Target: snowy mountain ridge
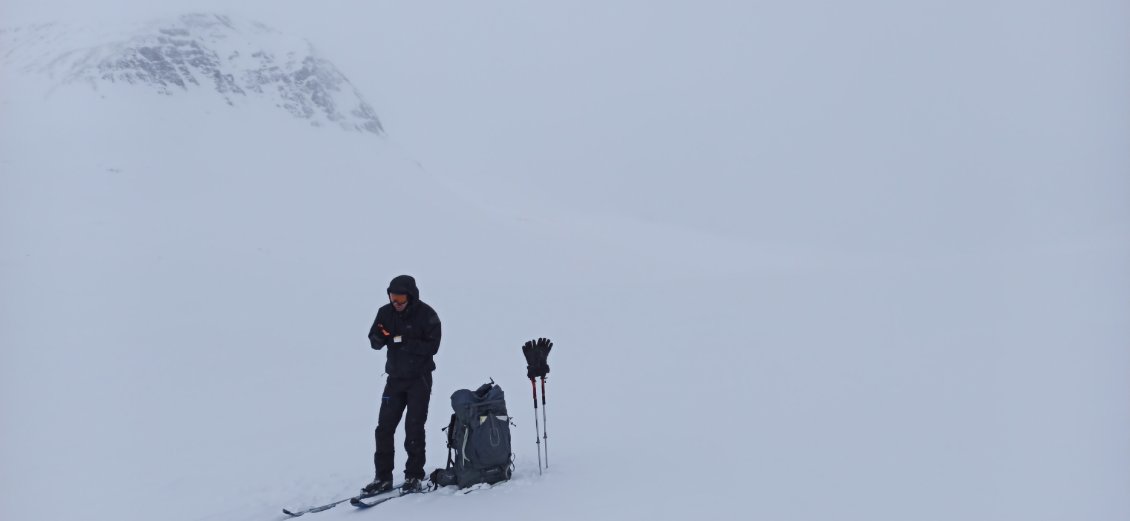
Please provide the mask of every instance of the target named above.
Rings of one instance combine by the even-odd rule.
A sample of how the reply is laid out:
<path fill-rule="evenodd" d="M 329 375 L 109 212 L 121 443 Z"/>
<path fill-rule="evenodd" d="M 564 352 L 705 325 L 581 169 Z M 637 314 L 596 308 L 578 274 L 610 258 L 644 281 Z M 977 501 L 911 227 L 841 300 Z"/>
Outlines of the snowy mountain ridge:
<path fill-rule="evenodd" d="M 52 90 L 65 85 L 84 84 L 103 95 L 116 84 L 146 89 L 169 97 L 195 92 L 205 93 L 231 107 L 252 103 L 268 103 L 316 126 L 337 126 L 350 131 L 383 134 L 383 128 L 374 109 L 331 61 L 319 55 L 308 41 L 282 33 L 257 22 L 216 14 L 193 13 L 132 26 L 79 26 L 55 23 L 0 29 L 0 68 L 50 79 Z"/>

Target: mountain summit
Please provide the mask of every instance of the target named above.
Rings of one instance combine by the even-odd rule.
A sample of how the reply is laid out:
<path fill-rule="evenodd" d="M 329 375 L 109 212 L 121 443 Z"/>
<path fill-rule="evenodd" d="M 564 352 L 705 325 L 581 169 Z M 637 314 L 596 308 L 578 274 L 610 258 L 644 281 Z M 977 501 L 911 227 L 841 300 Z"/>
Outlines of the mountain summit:
<path fill-rule="evenodd" d="M 85 84 L 102 93 L 122 84 L 170 96 L 204 93 L 232 107 L 254 103 L 268 103 L 316 126 L 336 125 L 346 130 L 382 134 L 383 130 L 375 111 L 333 63 L 319 55 L 307 40 L 288 36 L 263 24 L 222 15 L 194 13 L 125 28 L 83 27 L 66 24 L 48 24 L 0 29 L 0 47 L 6 51 L 0 58 L 0 67 L 10 72 L 29 73 L 49 77 L 52 89 L 69 84 Z"/>

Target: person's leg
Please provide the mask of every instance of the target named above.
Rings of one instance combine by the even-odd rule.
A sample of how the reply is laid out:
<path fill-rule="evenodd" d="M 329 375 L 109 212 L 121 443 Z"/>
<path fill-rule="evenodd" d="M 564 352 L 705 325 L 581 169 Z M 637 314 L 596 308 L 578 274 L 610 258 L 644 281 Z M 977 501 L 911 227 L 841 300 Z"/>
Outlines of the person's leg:
<path fill-rule="evenodd" d="M 394 434 L 399 424 L 407 404 L 407 395 L 396 380 L 389 378 L 386 382 L 379 413 L 378 425 L 375 431 L 376 449 L 374 460 L 376 471 L 376 479 L 391 481 L 394 464 L 395 449 L 394 444 Z"/>
<path fill-rule="evenodd" d="M 415 381 L 407 391 L 407 414 L 405 424 L 405 447 L 408 457 L 405 468 L 405 478 L 423 479 L 425 475 L 424 469 L 426 454 L 425 429 L 430 399 L 432 383 L 432 378 L 429 374 Z"/>

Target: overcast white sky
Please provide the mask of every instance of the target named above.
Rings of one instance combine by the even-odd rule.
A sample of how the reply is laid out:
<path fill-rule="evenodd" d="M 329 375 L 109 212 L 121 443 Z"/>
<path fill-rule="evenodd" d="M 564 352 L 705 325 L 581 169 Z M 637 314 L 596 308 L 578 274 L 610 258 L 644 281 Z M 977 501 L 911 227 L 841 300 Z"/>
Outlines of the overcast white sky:
<path fill-rule="evenodd" d="M 1126 221 L 1130 186 L 1125 144 L 1130 141 L 1130 4 L 1122 1 L 1052 2 L 1004 1 L 716 2 L 475 2 L 253 1 L 231 8 L 219 1 L 148 2 L 128 0 L 92 3 L 8 0 L 0 8 L 0 20 L 130 19 L 195 10 L 217 10 L 263 21 L 285 32 L 306 37 L 353 81 L 376 108 L 392 138 L 434 174 L 465 182 L 484 197 L 531 197 L 599 212 L 626 212 L 641 218 L 699 226 L 748 240 L 803 240 L 861 249 L 946 249 L 1072 237 Z M 1082 201 L 1089 212 L 1042 220 L 1039 230 L 1024 224 L 1057 208 L 1079 208 Z M 790 222 L 789 238 L 775 234 L 781 219 Z"/>

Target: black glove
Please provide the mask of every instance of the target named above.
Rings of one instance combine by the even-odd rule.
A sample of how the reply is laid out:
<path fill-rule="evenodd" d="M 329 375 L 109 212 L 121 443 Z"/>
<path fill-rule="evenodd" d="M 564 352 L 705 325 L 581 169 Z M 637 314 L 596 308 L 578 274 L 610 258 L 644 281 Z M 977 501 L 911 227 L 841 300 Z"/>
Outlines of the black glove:
<path fill-rule="evenodd" d="M 371 342 L 371 348 L 375 350 L 379 350 L 387 344 L 391 343 L 392 339 L 391 335 L 383 325 L 384 324 L 376 323 L 372 331 Z"/>
<path fill-rule="evenodd" d="M 527 341 L 522 347 L 523 352 L 527 361 L 527 374 L 528 378 L 532 379 L 536 377 L 544 377 L 549 373 L 550 369 L 547 363 L 547 358 L 553 344 L 548 338 L 540 338 L 536 340 Z"/>

